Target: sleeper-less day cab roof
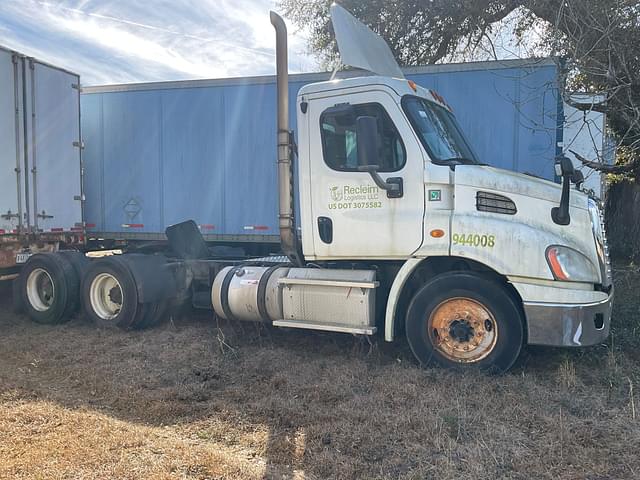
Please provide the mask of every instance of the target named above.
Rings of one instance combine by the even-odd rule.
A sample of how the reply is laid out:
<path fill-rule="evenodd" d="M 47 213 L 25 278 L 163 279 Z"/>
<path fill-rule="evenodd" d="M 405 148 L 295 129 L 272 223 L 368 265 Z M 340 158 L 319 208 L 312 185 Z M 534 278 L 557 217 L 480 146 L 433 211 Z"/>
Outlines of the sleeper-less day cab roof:
<path fill-rule="evenodd" d="M 373 76 L 367 76 L 332 80 L 313 83 L 302 86 L 298 93 L 298 97 L 311 96 L 339 90 L 363 88 L 369 90 L 376 86 L 387 87 L 393 90 L 400 98 L 406 95 L 418 96 L 448 109 L 451 109 L 436 92 L 422 87 L 411 81 L 404 79 L 387 77 L 375 75 Z"/>

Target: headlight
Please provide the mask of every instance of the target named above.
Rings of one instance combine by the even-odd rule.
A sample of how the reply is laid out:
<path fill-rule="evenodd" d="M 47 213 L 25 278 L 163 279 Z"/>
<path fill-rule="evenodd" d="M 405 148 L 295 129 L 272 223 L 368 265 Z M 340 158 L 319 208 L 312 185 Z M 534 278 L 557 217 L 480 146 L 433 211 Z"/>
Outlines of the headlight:
<path fill-rule="evenodd" d="M 546 249 L 546 258 L 555 279 L 562 281 L 591 282 L 598 283 L 599 274 L 595 267 L 589 260 L 589 259 L 577 251 L 565 246 L 552 245 Z"/>

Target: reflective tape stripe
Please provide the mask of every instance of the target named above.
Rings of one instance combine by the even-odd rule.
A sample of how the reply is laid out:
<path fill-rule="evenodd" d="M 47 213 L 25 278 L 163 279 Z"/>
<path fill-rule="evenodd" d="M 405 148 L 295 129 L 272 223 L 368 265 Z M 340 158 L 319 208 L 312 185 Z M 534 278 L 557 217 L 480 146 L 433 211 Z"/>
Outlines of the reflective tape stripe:
<path fill-rule="evenodd" d="M 260 225 L 246 225 L 248 226 L 244 226 L 244 230 L 269 230 L 269 228 L 268 226 Z"/>

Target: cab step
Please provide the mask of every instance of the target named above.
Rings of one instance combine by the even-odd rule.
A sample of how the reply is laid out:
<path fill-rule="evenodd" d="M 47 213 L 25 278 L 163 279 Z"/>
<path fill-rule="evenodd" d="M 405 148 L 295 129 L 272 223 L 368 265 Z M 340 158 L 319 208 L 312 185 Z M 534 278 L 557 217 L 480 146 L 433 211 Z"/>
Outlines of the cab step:
<path fill-rule="evenodd" d="M 319 323 L 295 320 L 278 320 L 273 322 L 273 325 L 279 327 L 295 328 L 325 331 L 366 335 L 374 335 L 378 329 L 374 326 L 357 326 L 359 327 L 335 323 Z"/>

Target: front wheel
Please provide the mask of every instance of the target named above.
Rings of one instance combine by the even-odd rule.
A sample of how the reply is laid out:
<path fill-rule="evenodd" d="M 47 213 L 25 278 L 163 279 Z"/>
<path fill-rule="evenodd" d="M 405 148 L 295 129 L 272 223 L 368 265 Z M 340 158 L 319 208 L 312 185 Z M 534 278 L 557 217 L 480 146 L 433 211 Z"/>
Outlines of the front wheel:
<path fill-rule="evenodd" d="M 452 368 L 474 367 L 491 372 L 504 372 L 511 367 L 519 355 L 524 340 L 523 319 L 517 304 L 503 286 L 496 282 L 471 272 L 451 272 L 433 278 L 415 294 L 408 308 L 406 319 L 406 332 L 409 345 L 419 362 L 426 365 L 433 364 Z"/>

